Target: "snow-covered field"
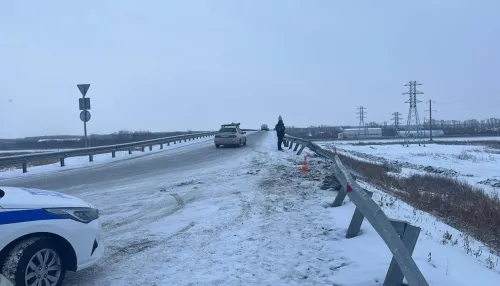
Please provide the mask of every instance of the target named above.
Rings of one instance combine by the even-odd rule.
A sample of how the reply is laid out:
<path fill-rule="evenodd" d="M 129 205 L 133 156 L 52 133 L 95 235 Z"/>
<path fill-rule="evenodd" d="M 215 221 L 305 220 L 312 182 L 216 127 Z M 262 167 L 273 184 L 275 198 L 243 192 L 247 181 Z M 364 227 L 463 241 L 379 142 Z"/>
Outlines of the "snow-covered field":
<path fill-rule="evenodd" d="M 483 137 L 434 137 L 433 141 L 500 141 L 500 136 L 485 136 Z M 359 143 L 359 142 L 367 144 L 370 143 L 391 143 L 404 142 L 404 139 L 400 138 L 398 139 L 372 139 L 350 140 L 334 140 L 335 144 L 348 144 Z M 329 141 L 317 141 L 322 143 L 326 143 Z"/>
<path fill-rule="evenodd" d="M 125 177 L 123 182 L 101 189 L 84 190 L 76 189 L 67 191 L 101 208 L 104 230 L 103 237 L 107 250 L 105 259 L 97 266 L 79 273 L 68 275 L 66 285 L 232 285 L 382 285 L 392 254 L 370 225 L 365 221 L 360 236 L 348 240 L 344 236 L 355 207 L 349 200 L 339 208 L 326 207 L 334 198 L 337 192 L 321 189 L 322 181 L 330 164 L 307 151 L 310 172 L 304 174 L 299 171 L 302 157 L 297 157 L 288 149 L 284 152 L 275 151 L 276 137 L 270 133 L 261 145 L 242 150 L 240 159 L 193 170 L 187 173 L 170 173 L 132 182 Z M 374 200 L 384 204 L 383 208 L 390 217 L 407 220 L 421 227 L 422 231 L 414 253 L 414 259 L 431 285 L 500 285 L 500 275 L 496 256 L 490 255 L 484 247 L 480 255 L 467 254 L 464 244 L 474 251 L 481 248 L 481 244 L 461 235 L 458 231 L 438 221 L 434 218 L 364 184 L 365 188 L 375 191 Z M 443 239 L 446 231 L 452 235 L 451 239 Z"/>
<path fill-rule="evenodd" d="M 410 145 L 408 148 L 401 145 L 354 145 L 322 142 L 319 144 L 327 148 L 332 148 L 336 147 L 337 151 L 363 160 L 368 160 L 374 162 L 391 164 L 402 168 L 402 174 L 409 175 L 415 173 L 423 173 L 427 172 L 436 173 L 465 180 L 471 184 L 481 188 L 490 193 L 497 193 L 500 189 L 500 151 L 479 145 L 452 145 L 426 144 L 426 146 Z"/>
<path fill-rule="evenodd" d="M 185 142 L 170 143 L 170 146 L 164 145 L 162 150 L 159 145 L 154 145 L 151 152 L 148 147 L 145 148 L 145 152 L 135 151 L 129 155 L 127 150 L 121 151 L 117 151 L 113 159 L 111 153 L 99 154 L 93 156 L 93 162 L 89 162 L 89 157 L 87 156 L 65 158 L 65 167 L 60 167 L 60 162 L 47 165 L 44 165 L 28 167 L 28 173 L 23 174 L 21 169 L 12 168 L 8 169 L 0 169 L 0 179 L 5 179 L 44 173 L 58 171 L 62 171 L 70 169 L 79 168 L 92 165 L 108 163 L 113 161 L 130 159 L 150 155 L 154 153 L 182 148 L 189 146 L 193 146 L 198 143 L 213 140 L 213 137 L 205 137 L 207 138 L 202 138 Z"/>

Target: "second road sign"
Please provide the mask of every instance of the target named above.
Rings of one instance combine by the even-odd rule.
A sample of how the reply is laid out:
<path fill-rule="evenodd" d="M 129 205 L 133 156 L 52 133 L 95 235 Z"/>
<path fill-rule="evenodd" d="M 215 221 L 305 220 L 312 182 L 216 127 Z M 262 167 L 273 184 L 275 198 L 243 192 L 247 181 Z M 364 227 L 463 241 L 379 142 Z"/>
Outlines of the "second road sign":
<path fill-rule="evenodd" d="M 89 111 L 87 110 L 85 110 L 80 113 L 80 117 L 81 121 L 86 122 L 87 122 L 91 119 L 91 115 Z"/>

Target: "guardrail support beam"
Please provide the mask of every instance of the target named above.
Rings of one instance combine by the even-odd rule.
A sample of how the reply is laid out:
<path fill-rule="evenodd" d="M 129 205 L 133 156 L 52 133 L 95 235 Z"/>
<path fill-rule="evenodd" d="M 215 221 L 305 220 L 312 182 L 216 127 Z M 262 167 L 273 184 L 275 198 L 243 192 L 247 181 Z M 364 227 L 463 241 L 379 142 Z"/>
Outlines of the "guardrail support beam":
<path fill-rule="evenodd" d="M 89 154 L 89 162 L 93 162 L 93 155 L 91 154 Z"/>
<path fill-rule="evenodd" d="M 293 145 L 294 142 L 290 142 L 289 147 L 289 149 L 292 149 Z"/>
<path fill-rule="evenodd" d="M 132 149 L 129 149 L 128 152 L 128 154 L 132 154 Z"/>
<path fill-rule="evenodd" d="M 346 238 L 352 238 L 358 236 L 362 224 L 364 220 L 364 216 L 361 212 L 358 207 L 356 207 L 349 226 L 346 233 Z M 365 190 L 366 194 L 371 198 L 373 196 L 373 192 Z"/>
<path fill-rule="evenodd" d="M 152 147 L 154 146 L 150 145 L 149 146 L 149 151 L 152 151 Z"/>
<path fill-rule="evenodd" d="M 141 151 L 144 152 L 145 152 L 145 146 L 141 146 Z"/>
<path fill-rule="evenodd" d="M 163 145 L 165 144 L 160 144 L 160 149 L 163 149 Z"/>
<path fill-rule="evenodd" d="M 23 162 L 22 165 L 23 173 L 27 173 L 27 162 Z"/>
<path fill-rule="evenodd" d="M 115 158 L 116 156 L 116 151 L 112 151 L 112 158 Z"/>
<path fill-rule="evenodd" d="M 62 156 L 62 158 L 60 158 L 60 166 L 63 167 L 65 166 L 65 160 Z"/>
<path fill-rule="evenodd" d="M 293 149 L 294 152 L 297 151 L 298 147 L 300 146 L 299 142 L 296 142 L 296 144 L 294 150 Z"/>
<path fill-rule="evenodd" d="M 412 255 L 418 239 L 420 232 L 420 228 L 412 225 L 404 221 L 397 220 L 391 219 L 391 222 L 399 236 L 400 236 L 403 243 L 406 247 L 411 256 Z M 390 264 L 383 286 L 394 286 L 407 285 L 403 283 L 404 275 L 396 260 L 393 257 Z"/>

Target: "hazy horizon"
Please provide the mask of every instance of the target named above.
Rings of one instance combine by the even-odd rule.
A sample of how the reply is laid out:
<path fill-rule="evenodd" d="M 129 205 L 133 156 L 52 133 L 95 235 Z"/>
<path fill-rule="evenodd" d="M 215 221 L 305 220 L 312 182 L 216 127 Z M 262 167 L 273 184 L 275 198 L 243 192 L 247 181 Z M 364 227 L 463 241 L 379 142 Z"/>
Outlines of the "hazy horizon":
<path fill-rule="evenodd" d="M 78 99 L 81 95 L 76 84 L 91 83 L 87 96 L 91 98 L 91 119 L 88 125 L 88 134 L 107 134 L 122 130 L 176 131 L 217 129 L 223 122 L 240 121 L 243 128 L 257 128 L 262 124 L 274 125 L 279 114 L 283 116 L 285 124 L 304 127 L 311 125 L 358 125 L 357 106 L 366 107 L 366 122 L 390 122 L 392 112 L 400 112 L 405 124 L 408 108 L 405 83 L 413 79 L 422 83 L 419 110 L 421 123 L 427 117 L 425 100 L 433 99 L 434 119 L 455 120 L 499 118 L 500 86 L 495 84 L 500 72 L 500 17 L 500 2 L 489 0 L 475 2 L 459 0 L 405 2 L 392 0 L 383 2 L 351 1 L 218 1 L 61 1 L 4 1 L 0 6 L 0 138 L 66 134 L 79 135 L 83 133 L 83 125 L 79 118 Z"/>

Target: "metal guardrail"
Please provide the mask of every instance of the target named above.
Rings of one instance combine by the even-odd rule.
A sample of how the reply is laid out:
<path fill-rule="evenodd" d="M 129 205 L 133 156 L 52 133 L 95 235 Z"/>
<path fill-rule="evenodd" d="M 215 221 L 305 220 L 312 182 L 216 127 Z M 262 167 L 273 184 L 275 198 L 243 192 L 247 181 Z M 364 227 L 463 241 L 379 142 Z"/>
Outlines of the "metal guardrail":
<path fill-rule="evenodd" d="M 120 144 L 67 150 L 63 151 L 41 153 L 0 157 L 0 167 L 11 166 L 15 164 L 22 164 L 23 173 L 27 172 L 28 163 L 39 160 L 55 159 L 59 159 L 61 167 L 65 167 L 65 158 L 83 156 L 89 156 L 89 162 L 93 162 L 93 155 L 108 153 L 112 153 L 113 159 L 117 153 L 114 152 L 128 150 L 128 154 L 132 154 L 132 151 L 138 148 L 143 152 L 145 151 L 145 147 L 148 146 L 151 152 L 153 145 L 160 145 L 160 149 L 163 149 L 163 145 L 166 144 L 170 147 L 170 143 L 184 142 L 205 137 L 213 136 L 216 132 L 206 132 L 204 133 L 197 133 L 173 136 L 141 141 Z"/>
<path fill-rule="evenodd" d="M 352 238 L 358 235 L 364 218 L 366 218 L 387 245 L 393 255 L 383 286 L 396 286 L 404 285 L 403 280 L 405 276 L 410 286 L 428 286 L 428 284 L 412 257 L 412 254 L 420 233 L 420 228 L 414 226 L 404 221 L 389 219 L 375 201 L 371 198 L 373 193 L 363 189 L 355 182 L 355 180 L 336 154 L 336 150 L 333 152 L 325 150 L 309 140 L 285 135 L 284 141 L 286 147 L 292 148 L 295 142 L 295 151 L 301 146 L 298 155 L 302 152 L 305 147 L 309 148 L 313 152 L 334 162 L 333 167 L 335 175 L 342 187 L 331 206 L 334 207 L 341 207 L 346 195 L 355 204 L 356 208 L 346 234 L 346 238 Z"/>

